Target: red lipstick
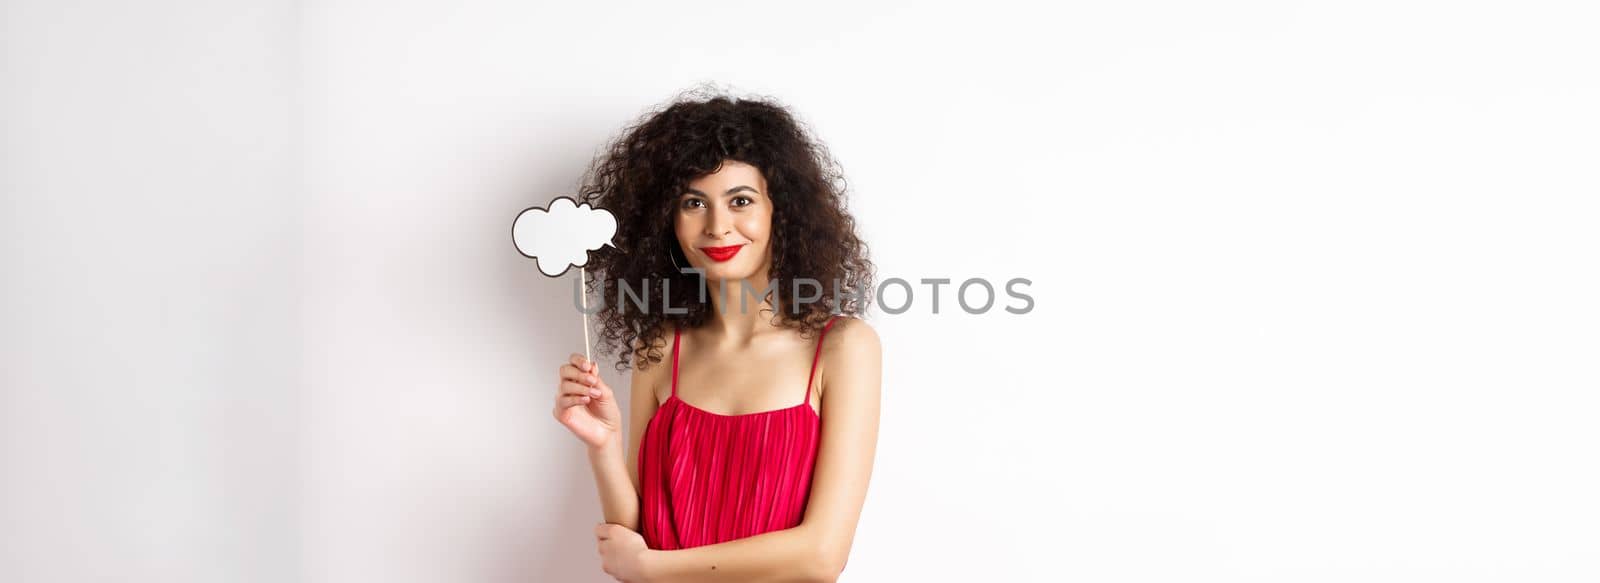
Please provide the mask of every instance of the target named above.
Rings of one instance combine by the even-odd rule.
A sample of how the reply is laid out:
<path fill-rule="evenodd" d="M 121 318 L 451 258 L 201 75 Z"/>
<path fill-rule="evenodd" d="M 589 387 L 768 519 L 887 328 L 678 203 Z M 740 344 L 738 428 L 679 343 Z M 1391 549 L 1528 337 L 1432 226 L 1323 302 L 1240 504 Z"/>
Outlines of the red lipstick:
<path fill-rule="evenodd" d="M 708 256 L 712 259 L 718 262 L 723 262 L 728 260 L 735 256 L 743 245 L 737 245 L 722 247 L 701 247 L 700 249 Z"/>

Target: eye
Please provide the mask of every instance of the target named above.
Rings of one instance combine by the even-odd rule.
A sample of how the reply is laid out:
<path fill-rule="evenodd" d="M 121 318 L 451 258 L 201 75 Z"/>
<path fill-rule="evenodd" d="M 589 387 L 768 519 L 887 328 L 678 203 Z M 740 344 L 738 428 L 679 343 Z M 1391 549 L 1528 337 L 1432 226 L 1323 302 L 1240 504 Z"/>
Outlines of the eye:
<path fill-rule="evenodd" d="M 682 203 L 681 208 L 688 209 L 696 208 L 696 205 L 704 206 L 704 202 L 698 198 L 688 198 Z"/>
<path fill-rule="evenodd" d="M 735 207 L 746 206 L 754 204 L 754 200 L 752 198 L 744 196 L 740 196 L 733 199 Z M 740 205 L 740 201 L 744 201 L 744 203 Z"/>

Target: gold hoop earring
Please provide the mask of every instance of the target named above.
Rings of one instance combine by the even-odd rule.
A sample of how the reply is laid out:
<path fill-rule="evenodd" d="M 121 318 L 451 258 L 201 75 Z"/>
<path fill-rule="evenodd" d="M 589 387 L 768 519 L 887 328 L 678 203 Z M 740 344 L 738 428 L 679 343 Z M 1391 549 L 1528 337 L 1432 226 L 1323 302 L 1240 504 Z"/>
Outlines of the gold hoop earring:
<path fill-rule="evenodd" d="M 668 250 L 669 259 L 678 273 L 684 273 L 685 269 L 680 266 L 676 260 L 675 253 L 673 253 L 673 249 L 677 247 L 675 242 L 672 247 L 668 247 L 667 252 Z"/>

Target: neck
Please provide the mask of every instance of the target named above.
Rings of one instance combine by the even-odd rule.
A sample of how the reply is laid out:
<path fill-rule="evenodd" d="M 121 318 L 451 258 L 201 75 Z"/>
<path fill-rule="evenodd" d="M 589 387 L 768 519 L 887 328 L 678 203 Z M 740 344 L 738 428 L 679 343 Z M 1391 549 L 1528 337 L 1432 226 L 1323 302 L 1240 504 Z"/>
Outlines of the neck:
<path fill-rule="evenodd" d="M 774 302 L 778 290 L 769 280 L 764 270 L 748 279 L 708 280 L 708 295 L 711 305 L 711 316 L 706 326 L 709 330 L 734 343 L 746 343 L 758 333 L 774 327 L 771 321 L 777 308 Z M 765 293 L 769 285 L 773 285 L 769 293 Z"/>

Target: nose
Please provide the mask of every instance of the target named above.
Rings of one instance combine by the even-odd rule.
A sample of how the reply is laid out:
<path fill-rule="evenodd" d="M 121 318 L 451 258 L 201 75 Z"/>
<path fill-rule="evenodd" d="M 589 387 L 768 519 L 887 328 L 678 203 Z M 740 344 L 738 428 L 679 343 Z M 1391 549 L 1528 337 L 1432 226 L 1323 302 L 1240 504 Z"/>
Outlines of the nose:
<path fill-rule="evenodd" d="M 730 233 L 732 221 L 726 210 L 718 208 L 712 210 L 709 219 L 706 224 L 705 234 L 711 237 L 719 238 Z"/>

